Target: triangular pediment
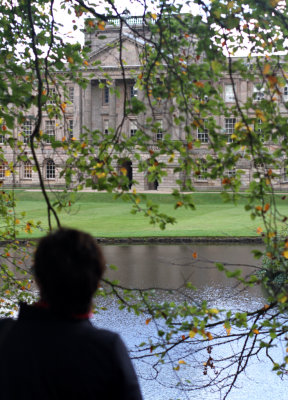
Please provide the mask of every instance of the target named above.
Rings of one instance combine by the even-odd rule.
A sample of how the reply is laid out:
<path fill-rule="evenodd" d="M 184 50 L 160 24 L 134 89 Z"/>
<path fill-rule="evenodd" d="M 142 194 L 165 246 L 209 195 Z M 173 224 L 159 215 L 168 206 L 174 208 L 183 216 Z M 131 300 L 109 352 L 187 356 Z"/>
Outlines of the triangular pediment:
<path fill-rule="evenodd" d="M 91 54 L 90 58 L 90 62 L 101 61 L 101 66 L 115 66 L 119 67 L 120 63 L 120 40 L 118 39 L 107 43 L 97 51 Z M 140 64 L 139 59 L 139 54 L 142 50 L 143 46 L 140 42 L 133 39 L 134 38 L 126 37 L 121 40 L 122 51 L 122 58 L 124 66 L 135 66 Z"/>

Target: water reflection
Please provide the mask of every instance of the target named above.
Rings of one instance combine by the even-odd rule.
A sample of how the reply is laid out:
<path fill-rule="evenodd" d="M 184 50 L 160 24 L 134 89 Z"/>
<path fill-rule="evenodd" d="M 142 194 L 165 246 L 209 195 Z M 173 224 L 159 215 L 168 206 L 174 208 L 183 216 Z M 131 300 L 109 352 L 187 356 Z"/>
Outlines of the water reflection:
<path fill-rule="evenodd" d="M 214 261 L 227 264 L 231 270 L 242 268 L 245 275 L 250 274 L 255 268 L 259 267 L 259 261 L 254 259 L 251 251 L 255 249 L 255 245 L 228 246 L 218 245 L 188 245 L 104 246 L 104 251 L 108 264 L 114 264 L 118 266 L 118 271 L 108 271 L 107 275 L 113 279 L 118 279 L 122 285 L 132 288 L 179 288 L 187 279 L 199 289 L 193 295 L 196 300 L 208 299 L 211 305 L 220 308 L 231 308 L 235 310 L 254 309 L 259 307 L 265 303 L 265 298 L 260 286 L 244 290 L 235 284 L 235 280 L 228 279 L 214 267 Z M 233 400 L 269 400 L 274 397 L 286 399 L 286 384 L 279 379 L 271 370 L 271 365 L 264 356 L 263 360 L 252 360 L 251 365 L 247 370 L 247 375 L 243 375 L 238 382 L 240 389 L 232 392 L 229 398 Z M 169 387 L 177 381 L 173 370 L 168 366 L 164 366 L 158 378 L 161 383 L 157 382 L 155 371 L 144 360 L 138 361 L 135 365 L 141 378 L 141 384 L 145 400 L 192 399 L 199 399 L 216 400 L 221 399 L 221 392 L 212 393 L 208 390 L 183 394 L 174 389 Z M 146 316 L 137 317 L 131 313 L 119 311 L 116 300 L 106 299 L 102 305 L 107 306 L 109 311 L 95 315 L 94 324 L 119 332 L 127 344 L 131 348 L 147 338 L 155 336 L 156 328 L 153 324 L 145 325 Z M 196 382 L 200 382 L 203 377 L 202 369 L 185 366 L 180 370 L 180 377 L 192 379 Z M 275 357 L 282 357 L 286 350 L 279 348 L 275 350 Z M 223 357 L 232 348 L 221 348 Z M 195 361 L 199 356 L 200 366 L 203 353 L 195 353 Z M 177 353 L 172 355 L 175 360 L 179 359 Z M 156 300 L 163 301 L 163 293 Z"/>
<path fill-rule="evenodd" d="M 198 245 L 158 245 L 136 246 L 104 246 L 103 250 L 108 264 L 114 264 L 118 267 L 118 271 L 108 271 L 108 278 L 118 279 L 122 284 L 131 288 L 147 288 L 151 287 L 168 288 L 178 288 L 187 280 L 191 281 L 193 285 L 200 289 L 207 287 L 224 288 L 235 286 L 235 281 L 226 278 L 224 272 L 219 272 L 215 266 L 215 262 L 224 263 L 232 271 L 238 269 L 242 269 L 244 275 L 249 275 L 254 269 L 259 267 L 259 261 L 254 259 L 252 251 L 256 246 L 242 245 L 233 246 L 213 245 Z M 252 291 L 255 296 L 262 295 L 261 288 L 254 288 Z"/>

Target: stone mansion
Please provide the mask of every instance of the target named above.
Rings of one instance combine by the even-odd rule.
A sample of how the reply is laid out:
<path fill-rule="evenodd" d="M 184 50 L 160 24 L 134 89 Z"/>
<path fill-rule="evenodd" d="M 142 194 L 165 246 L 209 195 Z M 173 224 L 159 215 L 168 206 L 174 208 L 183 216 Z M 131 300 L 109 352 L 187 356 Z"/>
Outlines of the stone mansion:
<path fill-rule="evenodd" d="M 65 152 L 52 149 L 50 137 L 59 141 L 68 139 L 79 140 L 83 127 L 87 127 L 91 131 L 98 130 L 105 134 L 111 129 L 116 129 L 123 117 L 124 91 L 131 98 L 136 95 L 140 100 L 144 98 L 144 94 L 133 85 L 140 69 L 139 54 L 140 41 L 127 28 L 122 31 L 123 51 L 122 58 L 125 59 L 125 83 L 123 77 L 123 71 L 119 64 L 119 49 L 115 44 L 119 39 L 119 25 L 115 19 L 112 23 L 105 26 L 105 39 L 101 40 L 96 36 L 102 32 L 85 33 L 85 40 L 90 42 L 91 51 L 89 65 L 83 74 L 89 75 L 94 73 L 85 90 L 72 82 L 66 82 L 67 91 L 69 98 L 65 111 L 65 122 L 49 118 L 48 114 L 44 112 L 42 130 L 49 137 L 38 146 L 37 151 L 42 170 L 43 176 L 47 186 L 56 187 L 62 187 L 66 184 L 59 174 L 65 163 Z M 4 131 L 0 137 L 0 145 L 4 151 L 7 162 L 14 164 L 14 173 L 7 175 L 5 164 L 0 165 L 0 179 L 6 187 L 12 184 L 16 187 L 30 187 L 39 185 L 37 172 L 33 169 L 33 163 L 28 143 L 28 139 L 33 129 L 33 109 L 21 126 L 14 127 L 14 137 L 18 140 L 23 140 L 27 157 L 27 161 L 18 162 L 14 151 L 5 141 Z M 167 163 L 167 174 L 161 182 L 149 182 L 145 173 L 138 171 L 137 161 L 132 154 L 127 154 L 125 167 L 128 171 L 128 176 L 138 182 L 136 189 L 145 190 L 171 191 L 176 185 L 176 180 L 181 179 L 181 174 L 175 174 L 173 169 L 177 163 L 177 156 L 172 163 Z M 254 96 L 256 100 L 261 100 L 264 94 L 253 85 L 251 81 L 235 76 L 235 88 L 240 102 L 244 102 L 250 96 Z M 159 129 L 151 135 L 151 150 L 157 149 L 157 143 L 161 140 L 169 122 L 169 116 L 160 106 L 155 117 L 159 123 Z M 198 127 L 195 131 L 195 137 L 202 144 L 195 151 L 195 157 L 203 159 L 209 152 L 209 133 L 207 129 Z M 254 167 L 252 162 L 240 157 L 236 167 L 242 170 L 241 182 L 243 187 L 247 187 L 252 178 Z M 143 122 L 145 115 L 135 116 L 131 115 L 123 121 L 122 132 L 128 137 L 133 136 L 137 130 L 137 126 Z M 210 180 L 200 174 L 193 178 L 194 187 L 200 190 L 221 189 L 221 180 Z M 234 117 L 220 116 L 218 122 L 227 138 L 228 143 L 233 132 L 236 121 Z M 235 101 L 233 88 L 228 77 L 221 80 L 223 97 L 224 101 L 232 106 Z M 288 176 L 284 166 L 275 185 L 280 189 L 288 188 Z M 288 112 L 284 105 L 284 101 L 288 101 L 288 86 L 283 88 L 283 96 L 279 100 L 280 112 L 284 115 Z M 185 132 L 181 131 L 180 127 L 174 127 L 171 133 L 172 139 L 185 141 Z M 129 23 L 136 29 L 142 29 L 142 18 L 130 17 Z M 55 88 L 51 88 L 49 101 L 52 106 L 55 101 L 53 97 L 57 95 Z M 110 76 L 110 87 L 99 84 L 105 81 L 105 72 Z M 102 74 L 93 66 L 97 62 L 101 63 Z M 120 96 L 116 96 L 111 87 L 118 88 Z M 142 153 L 143 159 L 147 159 L 149 154 Z M 163 156 L 163 161 L 168 162 L 168 156 Z M 226 173 L 233 176 L 235 169 Z M 257 129 L 261 132 L 261 120 Z"/>

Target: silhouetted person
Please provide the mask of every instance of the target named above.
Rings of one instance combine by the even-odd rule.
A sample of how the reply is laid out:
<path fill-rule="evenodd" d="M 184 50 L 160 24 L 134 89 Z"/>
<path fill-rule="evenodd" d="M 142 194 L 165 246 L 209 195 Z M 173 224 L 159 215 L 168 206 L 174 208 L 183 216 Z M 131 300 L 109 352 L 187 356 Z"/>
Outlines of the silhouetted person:
<path fill-rule="evenodd" d="M 76 230 L 68 229 L 61 229 L 40 240 L 35 254 L 34 269 L 35 278 L 40 290 L 40 302 L 33 305 L 21 304 L 18 320 L 6 319 L 0 320 L 0 400 L 39 400 L 54 399 L 69 400 L 73 399 L 116 400 L 135 400 L 142 399 L 136 375 L 124 344 L 117 334 L 93 327 L 88 318 L 91 310 L 92 298 L 98 286 L 105 268 L 105 263 L 101 250 L 90 235 Z"/>

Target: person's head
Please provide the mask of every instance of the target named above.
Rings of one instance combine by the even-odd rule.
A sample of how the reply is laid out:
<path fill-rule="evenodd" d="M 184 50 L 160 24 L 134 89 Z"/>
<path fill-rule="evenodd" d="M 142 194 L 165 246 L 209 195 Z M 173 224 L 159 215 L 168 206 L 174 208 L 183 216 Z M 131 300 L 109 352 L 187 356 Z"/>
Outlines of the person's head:
<path fill-rule="evenodd" d="M 105 261 L 101 249 L 96 243 L 92 236 L 86 233 L 72 229 L 62 228 L 50 234 L 40 240 L 35 253 L 34 264 L 34 274 L 40 290 L 41 299 L 47 302 L 53 310 L 70 314 L 84 313 L 88 312 L 91 306 L 92 297 L 96 290 L 105 269 Z"/>

